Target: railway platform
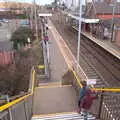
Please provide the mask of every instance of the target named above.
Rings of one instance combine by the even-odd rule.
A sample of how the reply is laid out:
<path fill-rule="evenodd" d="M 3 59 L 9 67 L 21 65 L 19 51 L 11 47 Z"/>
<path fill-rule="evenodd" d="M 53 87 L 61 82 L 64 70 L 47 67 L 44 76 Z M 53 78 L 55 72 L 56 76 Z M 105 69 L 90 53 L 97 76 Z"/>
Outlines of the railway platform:
<path fill-rule="evenodd" d="M 89 39 L 98 45 L 111 54 L 120 60 L 120 48 L 115 45 L 114 43 L 110 42 L 110 40 L 105 40 L 99 39 L 95 37 L 94 38 L 91 34 L 84 31 L 82 31 L 81 34 Z M 74 29 L 78 31 L 78 28 L 77 28 L 73 26 L 73 30 Z"/>
<path fill-rule="evenodd" d="M 114 56 L 120 60 L 120 48 L 115 45 L 114 44 L 114 43 L 109 42 L 111 41 L 105 40 L 101 40 L 96 38 L 89 34 L 90 33 L 84 32 L 82 30 L 81 34 L 83 35 L 94 42 L 95 43 L 107 51 Z"/>
<path fill-rule="evenodd" d="M 75 82 L 78 80 L 73 80 L 75 83 L 70 85 L 62 85 L 60 82 L 63 75 L 73 63 L 74 63 L 75 59 L 67 48 L 67 46 L 63 41 L 59 34 L 54 27 L 50 21 L 49 25 L 50 25 L 52 29 L 50 33 L 50 30 L 48 34 L 49 34 L 50 42 L 49 40 L 50 48 L 50 54 L 51 58 L 50 59 L 51 75 L 51 79 L 49 82 L 41 84 L 36 85 L 36 72 L 33 67 L 33 71 L 31 71 L 31 84 L 28 92 L 25 93 L 25 96 L 23 96 L 2 106 L 0 106 L 0 120 L 85 120 L 83 115 L 79 114 L 75 112 L 77 105 L 77 93 L 76 91 L 77 87 L 74 86 L 74 84 L 78 85 L 78 89 L 80 88 L 79 82 Z M 102 118 L 101 120 L 106 119 L 104 120 L 119 120 L 119 112 L 117 114 L 117 110 L 119 111 L 119 106 L 116 110 L 116 101 L 114 99 L 114 103 L 112 103 L 110 98 L 106 97 L 101 108 L 101 113 L 102 113 L 100 117 Z M 87 118 L 89 119 L 87 120 L 97 120 L 94 116 L 93 114 L 88 114 Z M 95 105 L 97 105 L 95 109 L 93 110 L 97 111 L 98 104 Z M 115 112 L 116 114 L 116 119 L 114 119 Z M 108 100 L 110 102 L 109 107 L 108 104 Z M 115 106 L 111 106 L 110 104 L 111 104 L 115 105 Z M 56 82 L 58 83 L 53 83 Z"/>
<path fill-rule="evenodd" d="M 67 65 L 61 53 L 60 54 L 60 50 L 58 48 L 57 43 L 56 43 L 52 34 L 51 31 L 48 31 L 49 41 L 49 52 L 50 56 L 49 54 L 50 58 L 50 69 L 51 77 L 50 82 L 61 82 L 62 78 L 62 77 L 64 74 L 68 69 Z"/>

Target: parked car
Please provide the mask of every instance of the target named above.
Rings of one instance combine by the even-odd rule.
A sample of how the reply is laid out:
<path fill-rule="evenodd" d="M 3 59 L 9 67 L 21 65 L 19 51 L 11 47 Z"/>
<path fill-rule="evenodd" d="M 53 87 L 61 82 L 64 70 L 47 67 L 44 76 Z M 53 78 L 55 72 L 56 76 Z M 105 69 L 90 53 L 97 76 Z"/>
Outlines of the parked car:
<path fill-rule="evenodd" d="M 8 19 L 3 19 L 3 22 L 8 23 L 9 22 Z"/>

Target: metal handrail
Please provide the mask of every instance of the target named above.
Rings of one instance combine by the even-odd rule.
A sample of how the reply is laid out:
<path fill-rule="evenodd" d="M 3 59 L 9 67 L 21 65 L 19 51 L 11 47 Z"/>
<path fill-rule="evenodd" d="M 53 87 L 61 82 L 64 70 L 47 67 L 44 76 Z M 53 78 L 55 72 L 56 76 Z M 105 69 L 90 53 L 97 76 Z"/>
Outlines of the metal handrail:
<path fill-rule="evenodd" d="M 29 92 L 27 92 L 27 95 L 25 95 L 13 101 L 9 102 L 4 105 L 0 106 L 0 112 L 4 111 L 5 110 L 18 103 L 32 95 L 33 95 L 35 86 L 35 70 L 33 68 L 32 75 L 32 85 L 30 89 L 29 88 Z"/>
<path fill-rule="evenodd" d="M 100 91 L 103 92 L 101 91 L 106 92 L 120 92 L 120 88 L 95 88 L 92 86 L 91 85 L 91 89 L 95 91 Z M 81 87 L 83 87 L 81 83 L 80 84 L 80 80 L 79 77 L 75 71 L 71 68 L 72 69 L 70 69 L 75 77 L 76 80 L 78 85 Z"/>

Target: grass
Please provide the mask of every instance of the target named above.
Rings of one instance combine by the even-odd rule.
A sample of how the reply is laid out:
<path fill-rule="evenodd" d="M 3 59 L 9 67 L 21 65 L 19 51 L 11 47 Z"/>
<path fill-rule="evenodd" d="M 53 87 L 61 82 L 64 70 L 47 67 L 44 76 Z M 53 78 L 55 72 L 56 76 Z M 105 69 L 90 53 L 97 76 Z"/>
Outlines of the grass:
<path fill-rule="evenodd" d="M 24 14 L 20 14 L 22 15 L 18 15 L 17 18 L 20 19 L 27 19 L 27 16 Z"/>

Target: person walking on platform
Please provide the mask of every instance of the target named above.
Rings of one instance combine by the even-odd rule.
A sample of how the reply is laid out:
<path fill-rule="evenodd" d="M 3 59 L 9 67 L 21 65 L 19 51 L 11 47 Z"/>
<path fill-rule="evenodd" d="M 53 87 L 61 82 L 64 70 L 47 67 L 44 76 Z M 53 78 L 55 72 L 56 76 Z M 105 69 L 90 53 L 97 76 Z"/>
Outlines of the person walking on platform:
<path fill-rule="evenodd" d="M 48 41 L 48 35 L 46 34 L 44 38 L 45 42 L 45 45 Z"/>

